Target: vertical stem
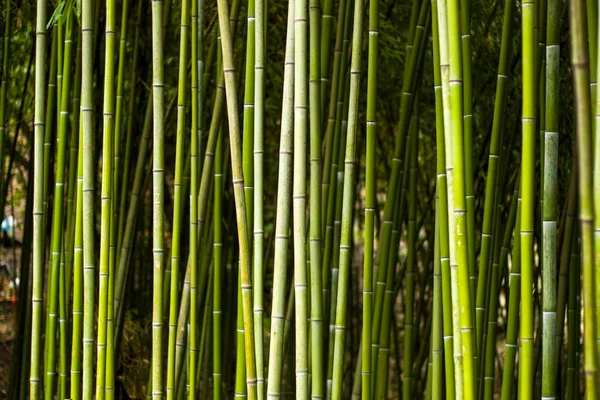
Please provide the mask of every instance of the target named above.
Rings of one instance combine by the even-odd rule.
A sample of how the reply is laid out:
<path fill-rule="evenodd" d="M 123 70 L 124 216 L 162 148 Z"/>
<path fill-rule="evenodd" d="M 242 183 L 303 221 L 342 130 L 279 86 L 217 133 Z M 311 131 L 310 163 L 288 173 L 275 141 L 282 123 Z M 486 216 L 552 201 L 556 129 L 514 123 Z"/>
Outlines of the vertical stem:
<path fill-rule="evenodd" d="M 152 328 L 152 397 L 156 399 L 162 398 L 163 391 L 162 338 L 163 312 L 163 286 L 164 250 L 163 245 L 164 217 L 164 89 L 163 28 L 162 24 L 163 10 L 163 0 L 152 0 L 152 58 L 153 72 L 152 76 L 153 112 L 153 233 L 153 295 Z"/>
<path fill-rule="evenodd" d="M 35 83 L 34 128 L 34 170 L 33 229 L 34 233 L 33 240 L 33 256 L 32 307 L 31 350 L 30 385 L 30 394 L 32 400 L 41 399 L 40 368 L 42 353 L 41 349 L 44 260 L 44 249 L 43 242 L 44 232 L 43 228 L 44 212 L 43 201 L 44 183 L 42 179 L 44 162 L 44 143 L 46 78 L 45 74 L 46 46 L 47 0 L 37 0 L 36 15 L 36 50 Z"/>
<path fill-rule="evenodd" d="M 577 135 L 576 140 L 578 159 L 579 195 L 579 215 L 581 230 L 581 258 L 583 307 L 589 310 L 593 309 L 595 302 L 594 274 L 593 222 L 594 224 L 593 197 L 592 151 L 591 113 L 589 83 L 589 67 L 588 50 L 586 46 L 586 14 L 583 0 L 570 0 L 569 5 L 569 11 L 571 34 L 570 38 L 571 52 L 571 63 L 573 68 Z M 597 364 L 597 355 L 593 344 L 596 338 L 594 314 L 590 311 L 584 312 L 583 321 L 584 365 L 586 393 L 586 399 L 598 399 Z"/>
<path fill-rule="evenodd" d="M 366 182 L 364 252 L 363 277 L 363 318 L 362 341 L 362 399 L 369 399 L 371 395 L 372 376 L 371 372 L 372 323 L 373 283 L 374 241 L 374 220 L 376 209 L 376 185 L 375 166 L 377 115 L 376 109 L 379 23 L 379 0 L 372 0 L 369 4 L 369 28 L 368 51 L 368 63 L 366 145 Z"/>
<path fill-rule="evenodd" d="M 294 54 L 294 28 L 295 0 L 290 0 L 288 4 L 288 13 L 285 58 L 281 132 L 279 155 L 278 189 L 277 200 L 277 211 L 275 227 L 275 240 L 272 311 L 271 318 L 271 338 L 269 354 L 267 397 L 273 399 L 281 397 L 281 385 L 285 352 L 284 330 L 286 325 L 285 320 L 286 311 L 285 302 L 287 283 L 287 266 L 290 229 L 290 208 L 292 200 L 291 192 L 292 186 L 291 182 L 293 163 L 293 116 L 295 59 Z"/>
<path fill-rule="evenodd" d="M 233 55 L 233 47 L 231 30 L 229 24 L 229 11 L 225 0 L 218 0 L 219 25 L 221 30 L 223 55 L 223 68 L 225 80 L 225 86 L 227 98 L 232 176 L 236 209 L 240 259 L 240 275 L 242 294 L 242 302 L 244 325 L 244 338 L 246 358 L 246 371 L 249 399 L 253 400 L 257 398 L 255 353 L 254 346 L 254 336 L 252 312 L 252 285 L 250 275 L 250 247 L 248 241 L 248 226 L 246 218 L 246 209 L 243 188 L 244 182 L 242 170 L 240 131 L 238 115 L 237 93 Z"/>

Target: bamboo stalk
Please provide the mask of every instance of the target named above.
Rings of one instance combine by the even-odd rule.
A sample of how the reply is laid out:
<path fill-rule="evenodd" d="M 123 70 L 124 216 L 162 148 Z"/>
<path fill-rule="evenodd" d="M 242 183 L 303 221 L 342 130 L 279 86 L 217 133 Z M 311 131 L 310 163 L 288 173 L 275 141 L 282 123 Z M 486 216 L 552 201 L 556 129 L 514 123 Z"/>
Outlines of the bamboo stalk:
<path fill-rule="evenodd" d="M 576 140 L 578 159 L 579 195 L 579 214 L 581 234 L 581 258 L 583 306 L 591 310 L 595 306 L 594 275 L 593 224 L 594 219 L 593 208 L 593 190 L 591 142 L 592 138 L 591 125 L 591 113 L 589 85 L 589 73 L 588 50 L 585 45 L 585 36 L 586 18 L 583 1 L 571 0 L 569 4 L 569 12 L 571 32 L 571 62 L 573 69 L 577 134 Z M 586 397 L 592 399 L 598 397 L 597 374 L 597 356 L 593 344 L 596 338 L 594 317 L 592 312 L 585 312 L 583 318 L 584 366 L 585 375 Z"/>
<path fill-rule="evenodd" d="M 249 398 L 253 400 L 257 398 L 256 387 L 256 369 L 254 343 L 254 331 L 252 321 L 252 304 L 251 300 L 252 290 L 252 285 L 250 277 L 250 250 L 247 238 L 248 228 L 246 218 L 245 200 L 243 194 L 243 183 L 242 166 L 240 150 L 240 135 L 237 100 L 237 90 L 235 86 L 235 71 L 233 61 L 232 34 L 229 25 L 229 12 L 225 0 L 218 0 L 219 25 L 221 30 L 223 54 L 223 68 L 227 98 L 232 174 L 232 179 L 234 187 L 240 255 L 240 270 L 244 324 L 244 338 L 246 357 L 246 372 Z"/>
<path fill-rule="evenodd" d="M 350 92 L 348 104 L 348 128 L 346 136 L 345 151 L 342 216 L 340 243 L 340 267 L 338 289 L 336 304 L 336 314 L 332 398 L 336 400 L 342 397 L 342 369 L 345 341 L 346 319 L 346 312 L 348 293 L 348 286 L 351 251 L 352 216 L 355 191 L 354 184 L 356 157 L 356 145 L 358 126 L 358 111 L 362 52 L 363 6 L 362 1 L 355 1 L 354 14 L 352 45 L 352 54 L 350 72 Z"/>
<path fill-rule="evenodd" d="M 362 341 L 362 398 L 367 399 L 371 397 L 371 391 L 372 378 L 371 374 L 372 318 L 373 288 L 374 238 L 374 223 L 376 200 L 375 156 L 377 119 L 376 108 L 379 23 L 379 0 L 373 0 L 369 4 L 368 72 L 367 97 L 366 150 L 366 184 L 364 250 L 363 277 L 363 318 Z"/>

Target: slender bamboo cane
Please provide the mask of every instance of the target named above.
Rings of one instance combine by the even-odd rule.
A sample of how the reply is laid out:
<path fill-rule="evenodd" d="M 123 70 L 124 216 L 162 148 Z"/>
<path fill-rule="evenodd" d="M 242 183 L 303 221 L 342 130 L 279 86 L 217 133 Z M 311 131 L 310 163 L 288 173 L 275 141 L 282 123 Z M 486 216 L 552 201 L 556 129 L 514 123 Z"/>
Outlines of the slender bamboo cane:
<path fill-rule="evenodd" d="M 74 247 L 73 286 L 73 306 L 72 329 L 71 373 L 71 377 L 70 395 L 73 400 L 77 400 L 81 399 L 81 346 L 83 326 L 83 309 L 84 305 L 83 298 L 83 276 L 83 189 L 83 141 L 80 139 L 79 144 L 77 178 L 77 196 Z M 80 135 L 84 131 L 80 130 Z"/>
<path fill-rule="evenodd" d="M 38 0 L 36 11 L 36 51 L 34 125 L 34 176 L 38 178 L 34 180 L 33 220 L 33 254 L 32 307 L 31 350 L 30 385 L 30 393 L 31 399 L 36 400 L 41 398 L 40 372 L 42 324 L 43 278 L 44 254 L 43 238 L 44 234 L 43 228 L 44 212 L 43 196 L 44 188 L 43 180 L 38 179 L 43 176 L 44 156 L 44 140 L 45 106 L 46 80 L 44 68 L 46 53 L 46 44 L 47 0 Z"/>
<path fill-rule="evenodd" d="M 43 201 L 44 214 L 43 223 L 43 229 L 46 234 L 48 232 L 47 221 L 50 214 L 48 199 L 51 198 L 48 194 L 51 176 L 52 160 L 51 146 L 55 115 L 54 110 L 56 102 L 57 70 L 58 35 L 53 33 L 52 38 L 51 51 L 47 93 L 44 141 L 44 163 L 43 180 L 44 184 Z M 53 328 L 53 324 L 46 322 L 51 319 L 50 314 L 51 301 L 46 301 L 44 325 L 45 323 L 44 350 L 44 386 L 51 375 L 53 371 L 48 371 L 48 353 L 50 345 L 50 340 L 53 336 L 48 329 Z M 45 261 L 46 244 L 46 240 L 44 240 L 44 259 Z M 52 277 L 52 272 L 50 269 L 47 276 Z"/>
<path fill-rule="evenodd" d="M 451 100 L 450 85 L 447 5 L 445 0 L 437 3 L 438 18 L 442 91 L 444 130 L 444 143 L 446 168 L 448 231 L 448 241 L 449 245 L 448 260 L 450 266 L 451 288 L 451 300 L 453 339 L 453 348 L 456 398 L 463 398 L 463 369 L 462 360 L 463 356 L 462 337 L 460 333 L 460 317 L 459 313 L 460 305 L 459 300 L 458 279 L 455 266 L 456 256 L 455 239 L 456 233 L 454 228 L 455 224 L 454 207 L 454 169 L 452 139 L 453 132 L 452 117 L 450 108 Z"/>
<path fill-rule="evenodd" d="M 334 4 L 334 0 L 325 0 L 322 4 L 321 26 L 320 39 L 320 91 L 320 102 L 321 106 L 326 104 L 327 91 L 329 82 L 331 57 L 331 39 L 334 22 L 333 10 Z M 335 75 L 335 67 L 334 65 L 333 75 Z M 325 118 L 325 113 L 321 116 Z M 338 15 L 342 17 L 343 13 Z M 339 21 L 341 22 L 341 17 Z"/>
<path fill-rule="evenodd" d="M 414 28 L 417 33 L 411 43 L 411 48 L 416 47 L 416 51 L 407 51 L 407 62 L 403 77 L 403 85 L 400 109 L 400 118 L 392 163 L 392 171 L 389 181 L 389 190 L 387 195 L 380 234 L 381 235 L 378 260 L 379 266 L 376 273 L 375 300 L 372 328 L 372 374 L 376 374 L 376 364 L 382 316 L 384 294 L 386 289 L 388 261 L 390 249 L 394 245 L 390 241 L 394 218 L 394 210 L 396 202 L 401 203 L 396 198 L 401 196 L 401 185 L 403 174 L 403 169 L 406 159 L 403 155 L 406 151 L 406 141 L 413 104 L 413 95 L 416 83 L 415 75 L 419 64 L 419 54 L 423 44 L 425 20 L 428 14 L 430 2 L 423 2 Z M 417 24 L 421 28 L 417 30 Z"/>
<path fill-rule="evenodd" d="M 557 179 L 558 171 L 558 116 L 559 112 L 558 103 L 560 47 L 559 34 L 560 30 L 559 11 L 559 2 L 555 0 L 548 0 L 548 13 L 546 37 L 546 43 L 545 112 L 544 154 L 543 205 L 543 225 L 544 233 L 542 239 L 543 269 L 543 329 L 545 333 L 543 337 L 542 368 L 542 396 L 554 397 L 556 388 L 556 360 L 557 354 L 556 341 L 556 304 L 557 286 L 556 282 L 557 270 L 556 234 L 557 226 L 557 204 L 556 200 L 558 185 Z"/>
<path fill-rule="evenodd" d="M 59 318 L 59 310 L 65 311 L 63 307 L 59 307 L 60 285 L 64 281 L 60 279 L 60 273 L 65 271 L 60 264 L 63 233 L 63 217 L 64 183 L 66 161 L 65 156 L 67 141 L 68 112 L 69 98 L 66 97 L 60 100 L 60 117 L 58 121 L 58 129 L 56 153 L 56 172 L 54 192 L 54 197 L 50 251 L 51 263 L 49 267 L 47 294 L 48 312 L 46 332 L 50 336 L 46 338 L 47 352 L 44 383 L 45 398 L 52 398 L 55 390 L 56 360 L 57 347 L 56 342 L 57 335 L 61 340 L 65 335 L 65 312 L 60 312 L 63 318 Z M 66 361 L 62 355 L 66 355 L 66 349 L 60 345 L 59 357 L 61 357 L 60 368 L 62 374 L 66 373 Z M 70 60 L 72 47 L 69 42 L 65 48 L 69 51 L 65 56 Z M 60 379 L 61 393 L 65 392 L 66 380 Z M 59 336 L 57 330 L 57 321 L 61 327 Z M 68 69 L 66 78 L 70 78 L 70 68 Z M 62 339 L 61 344 L 67 345 Z M 56 320 L 62 319 L 62 323 Z M 70 79 L 66 82 L 69 84 Z"/>
<path fill-rule="evenodd" d="M 294 154 L 293 177 L 293 232 L 295 305 L 295 359 L 296 393 L 298 398 L 308 398 L 310 393 L 309 378 L 309 330 L 307 322 L 309 315 L 307 267 L 306 222 L 306 206 L 307 200 L 306 187 L 307 175 L 306 170 L 307 146 L 309 125 L 308 116 L 308 78 L 307 74 L 308 66 L 308 0 L 295 0 L 295 34 L 294 111 Z"/>
<path fill-rule="evenodd" d="M 247 235 L 248 231 L 245 204 L 243 193 L 243 180 L 240 150 L 240 133 L 238 116 L 237 91 L 235 84 L 235 70 L 233 60 L 232 36 L 229 24 L 229 12 L 225 0 L 218 0 L 218 6 L 219 24 L 221 31 L 222 38 L 221 42 L 223 50 L 223 67 L 227 100 L 230 139 L 232 174 L 235 200 L 240 251 L 240 269 L 244 323 L 244 338 L 246 357 L 247 382 L 249 398 L 253 400 L 257 398 L 256 387 L 256 369 L 254 345 L 254 332 L 252 320 L 252 285 L 250 277 L 250 252 Z"/>
<path fill-rule="evenodd" d="M 323 342 L 324 338 L 323 327 L 322 259 L 322 208 L 321 204 L 322 146 L 321 129 L 322 125 L 321 108 L 321 52 L 321 13 L 320 0 L 309 0 L 309 102 L 310 114 L 309 118 L 310 146 L 310 182 L 309 223 L 309 234 L 310 268 L 309 275 L 310 291 L 310 368 L 311 382 L 310 386 L 311 398 L 322 398 L 325 394 L 323 366 Z"/>
<path fill-rule="evenodd" d="M 343 181 L 343 150 L 345 143 L 345 136 L 340 134 L 347 121 L 347 100 L 349 93 L 349 85 L 345 84 L 347 80 L 347 63 L 351 31 L 350 27 L 351 7 L 344 1 L 343 29 L 343 45 L 339 28 L 338 32 L 339 44 L 336 39 L 336 56 L 340 51 L 339 58 L 338 78 L 333 80 L 332 91 L 336 85 L 337 93 L 330 96 L 330 105 L 327 129 L 333 133 L 326 132 L 326 137 L 333 136 L 333 142 L 330 160 L 327 159 L 327 151 L 325 156 L 324 175 L 329 165 L 329 178 L 323 178 L 322 194 L 327 206 L 325 216 L 324 243 L 323 265 L 325 265 L 322 283 L 324 292 L 323 297 L 325 311 L 324 313 L 325 319 L 329 321 L 329 330 L 326 337 L 328 360 L 328 393 L 330 393 L 329 385 L 332 371 L 329 367 L 332 363 L 333 357 L 333 332 L 335 317 L 335 305 L 336 297 L 333 292 L 337 290 L 337 281 L 333 281 L 339 262 L 339 236 L 339 224 L 335 226 L 335 221 L 341 221 L 341 203 L 338 189 L 341 189 Z M 342 173 L 342 181 L 338 182 L 338 175 Z"/>
<path fill-rule="evenodd" d="M 340 272 L 336 305 L 336 313 L 332 399 L 340 399 L 342 395 L 342 369 L 345 340 L 346 318 L 346 308 L 347 304 L 349 272 L 351 253 L 352 218 L 355 190 L 354 184 L 356 156 L 356 145 L 358 126 L 358 112 L 362 51 L 363 5 L 362 1 L 356 1 L 354 9 L 353 35 L 352 42 L 352 55 L 350 73 L 350 92 L 348 106 L 348 129 L 346 137 L 346 150 L 345 157 L 342 216 L 340 244 Z"/>
<path fill-rule="evenodd" d="M 464 143 L 465 155 L 464 159 L 465 177 L 465 196 L 466 206 L 468 254 L 469 266 L 469 275 L 471 287 L 472 299 L 475 300 L 475 295 L 477 286 L 476 279 L 476 260 L 475 237 L 475 205 L 474 180 L 473 153 L 473 103 L 472 94 L 473 90 L 471 34 L 471 0 L 459 0 L 460 14 L 460 26 L 462 55 L 463 77 L 463 109 Z M 481 335 L 479 330 L 474 330 L 478 339 Z M 478 352 L 476 357 L 481 354 L 478 347 Z"/>
<path fill-rule="evenodd" d="M 378 44 L 379 30 L 379 0 L 374 0 L 369 3 L 368 69 L 366 145 L 366 184 L 364 250 L 363 277 L 363 318 L 362 341 L 362 399 L 368 399 L 371 395 L 371 348 L 372 344 L 371 331 L 373 294 L 374 226 L 376 196 L 375 157 L 377 117 L 376 112 Z"/>
<path fill-rule="evenodd" d="M 593 197 L 591 137 L 591 113 L 589 86 L 589 66 L 587 50 L 585 43 L 585 36 L 586 18 L 583 1 L 571 0 L 569 4 L 569 12 L 571 32 L 570 42 L 571 46 L 571 62 L 573 67 L 577 134 L 576 139 L 578 158 L 579 195 L 579 216 L 581 227 L 581 261 L 583 306 L 591 309 L 595 306 L 594 274 L 593 223 L 594 219 L 593 208 Z M 593 344 L 596 338 L 594 316 L 592 312 L 585 312 L 583 318 L 584 366 L 585 376 L 586 398 L 593 399 L 598 397 L 596 352 Z"/>
<path fill-rule="evenodd" d="M 440 220 L 439 216 L 440 210 L 440 205 L 439 196 L 436 194 L 436 210 L 434 250 L 433 295 L 433 322 L 431 336 L 431 355 L 430 368 L 428 371 L 428 378 L 431 382 L 428 386 L 427 394 L 431 394 L 431 399 L 443 399 L 444 357 L 443 328 L 443 289 L 441 265 L 440 252 Z M 452 388 L 452 385 L 447 386 Z M 450 366 L 452 361 L 450 360 Z"/>
<path fill-rule="evenodd" d="M 220 134 L 215 152 L 214 203 L 213 209 L 214 215 L 214 238 L 213 261 L 213 332 L 213 398 L 216 400 L 220 399 L 222 394 L 222 350 L 223 346 L 222 333 L 222 316 L 223 312 L 222 301 L 222 249 L 223 245 L 222 240 L 222 225 L 221 221 L 222 217 L 223 179 L 222 175 L 223 153 L 223 138 Z"/>
<path fill-rule="evenodd" d="M 45 110 L 44 159 L 44 168 L 43 172 L 44 192 L 43 204 L 44 210 L 44 220 L 43 224 L 45 233 L 47 230 L 47 221 L 49 213 L 48 206 L 48 190 L 50 183 L 50 173 L 52 157 L 51 152 L 51 145 L 55 114 L 54 110 L 56 103 L 57 79 L 57 69 L 58 35 L 53 33 L 52 38 L 48 84 L 46 106 Z M 45 354 L 48 346 L 45 345 Z M 45 339 L 49 338 L 48 334 Z M 44 243 L 44 248 L 46 247 Z"/>
<path fill-rule="evenodd" d="M 99 274 L 99 302 L 97 348 L 96 399 L 103 399 L 105 394 L 106 372 L 115 373 L 112 369 L 113 361 L 109 360 L 112 368 L 106 369 L 106 355 L 108 304 L 110 251 L 110 233 L 112 194 L 112 180 L 113 148 L 115 95 L 114 91 L 115 81 L 116 21 L 116 0 L 111 0 L 106 3 L 106 10 L 107 18 L 105 36 L 106 34 L 104 89 L 103 131 L 101 209 L 100 257 Z M 114 377 L 109 378 L 114 382 Z"/>
<path fill-rule="evenodd" d="M 346 61 L 347 57 L 343 57 L 343 50 L 347 50 L 347 46 L 341 46 L 344 40 L 348 30 L 349 8 L 346 0 L 341 0 L 338 5 L 337 17 L 339 22 L 336 28 L 336 36 L 334 48 L 333 65 L 333 69 L 328 107 L 327 121 L 325 127 L 325 134 L 326 148 L 323 166 L 322 188 L 321 192 L 322 196 L 322 207 L 323 213 L 322 217 L 323 228 L 324 246 L 327 247 L 327 238 L 331 230 L 331 225 L 333 218 L 329 210 L 329 197 L 330 185 L 335 189 L 335 173 L 337 172 L 333 166 L 336 162 L 337 149 L 336 142 L 339 143 L 339 135 L 335 135 L 335 126 L 336 122 L 339 118 L 337 113 L 339 100 L 338 101 L 339 92 L 343 93 L 340 83 L 344 81 L 345 68 L 341 67 Z M 323 293 L 324 307 L 327 311 L 328 290 L 327 281 L 328 274 L 324 274 L 323 285 Z M 328 80 L 326 73 L 322 69 L 321 74 L 321 92 L 325 91 Z M 324 6 L 323 25 L 323 34 L 325 34 L 327 19 L 327 11 Z M 328 263 L 328 253 L 326 249 L 323 256 L 323 263 Z M 323 61 L 330 56 L 321 54 L 321 61 L 322 65 L 328 61 Z M 324 100 L 325 95 L 322 95 L 321 107 L 325 105 Z M 322 36 L 322 43 L 327 40 Z"/>
<path fill-rule="evenodd" d="M 121 190 L 119 193 L 120 198 L 119 203 L 117 237 L 117 250 L 118 248 L 117 260 L 120 260 L 120 253 L 122 250 L 123 239 L 126 217 L 125 206 L 127 197 L 129 194 L 128 188 L 129 182 L 130 160 L 133 125 L 134 119 L 132 117 L 134 112 L 138 71 L 139 39 L 140 33 L 142 2 L 138 0 L 137 7 L 133 53 L 131 64 L 130 92 L 129 94 L 127 114 L 128 116 L 125 137 L 125 143 Z M 119 108 L 119 98 L 117 98 L 117 108 L 115 124 L 116 129 L 121 129 L 121 124 L 117 124 L 116 120 L 120 119 Z M 121 37 L 121 43 L 123 43 L 123 37 Z M 118 304 L 119 303 L 115 303 L 115 308 Z"/>
<path fill-rule="evenodd" d="M 333 249 L 331 273 L 331 288 L 329 320 L 328 367 L 328 391 L 327 398 L 331 398 L 333 387 L 334 354 L 335 346 L 335 330 L 337 314 L 337 305 L 339 273 L 341 230 L 341 225 L 343 206 L 343 197 L 336 195 L 335 202 L 335 217 L 332 242 Z M 345 155 L 344 150 L 346 146 L 346 136 L 341 133 L 347 130 L 349 89 L 350 85 L 346 84 L 344 93 L 343 109 L 343 116 L 337 128 L 340 139 L 338 154 L 337 171 L 336 193 L 341 193 L 343 189 L 345 165 L 344 160 Z"/>
<path fill-rule="evenodd" d="M 264 188 L 263 177 L 264 163 L 263 159 L 265 136 L 264 132 L 265 126 L 265 74 L 266 40 L 265 27 L 267 23 L 265 0 L 256 0 L 255 53 L 254 75 L 255 79 L 254 98 L 254 140 L 253 147 L 254 169 L 254 196 L 253 203 L 254 207 L 253 236 L 254 243 L 253 256 L 253 269 L 255 289 L 253 293 L 254 324 L 256 357 L 257 381 L 257 391 L 258 399 L 265 399 L 265 382 L 263 321 L 264 265 Z"/>
<path fill-rule="evenodd" d="M 440 268 L 442 286 L 439 295 L 443 298 L 442 305 L 444 352 L 444 369 L 446 381 L 446 394 L 449 399 L 454 399 L 455 394 L 454 375 L 452 318 L 451 301 L 448 229 L 448 198 L 446 168 L 446 161 L 444 145 L 445 140 L 444 123 L 444 107 L 443 100 L 440 58 L 439 31 L 437 0 L 431 0 L 432 14 L 433 52 L 436 117 L 436 170 L 437 174 L 436 189 L 438 199 L 439 233 L 439 238 L 436 242 L 439 246 Z"/>
<path fill-rule="evenodd" d="M 275 250 L 274 259 L 272 312 L 271 317 L 271 340 L 270 344 L 267 389 L 267 396 L 270 399 L 281 397 L 281 385 L 285 348 L 284 334 L 285 316 L 285 302 L 287 274 L 288 247 L 290 231 L 290 219 L 292 163 L 293 157 L 293 115 L 295 58 L 294 53 L 294 28 L 295 0 L 290 0 L 288 4 L 288 10 L 283 95 L 281 133 L 279 155 L 277 210 L 275 232 Z"/>
<path fill-rule="evenodd" d="M 517 187 L 514 191 L 511 201 L 511 205 L 505 229 L 500 252 L 495 260 L 491 285 L 492 289 L 490 295 L 490 310 L 488 320 L 488 334 L 486 344 L 485 366 L 484 375 L 484 399 L 489 399 L 493 398 L 495 371 L 494 357 L 495 353 L 497 324 L 498 307 L 500 290 L 503 272 L 508 264 L 508 253 L 510 249 L 510 245 L 517 218 L 519 193 Z M 515 236 L 514 247 L 518 241 L 518 236 Z M 499 227 L 495 230 L 499 233 Z M 511 294 L 516 295 L 516 293 Z"/>
<path fill-rule="evenodd" d="M 121 168 L 122 163 L 121 159 L 126 158 L 127 154 L 123 158 L 122 145 L 122 132 L 124 128 L 123 117 L 123 96 L 125 77 L 126 53 L 126 48 L 129 31 L 129 2 L 124 2 L 122 6 L 121 21 L 121 28 L 119 36 L 119 46 L 116 89 L 114 129 L 114 149 L 113 153 L 114 157 L 113 168 L 113 191 L 115 200 L 120 200 L 122 191 L 127 192 L 127 186 L 121 186 L 122 181 L 121 176 L 125 171 Z M 116 251 L 116 246 L 118 246 L 118 225 L 120 213 L 123 209 L 117 201 L 113 201 L 113 219 L 111 222 L 111 250 L 113 254 L 111 256 L 111 262 L 115 263 Z M 135 78 L 130 81 L 131 88 L 135 88 Z M 138 68 L 133 67 L 132 71 Z"/>
<path fill-rule="evenodd" d="M 416 189 L 417 181 L 416 170 L 418 166 L 418 147 L 419 125 L 418 102 L 415 100 L 417 106 L 414 112 L 413 122 L 415 131 L 411 133 L 415 136 L 411 138 L 410 153 L 410 167 L 408 211 L 407 255 L 405 277 L 406 275 L 406 294 L 404 320 L 404 349 L 402 386 L 404 399 L 408 399 L 412 397 L 412 390 L 415 385 L 413 373 L 413 363 L 414 339 L 419 328 L 415 324 L 414 304 L 415 294 L 415 274 L 418 269 L 416 251 L 416 204 L 417 198 Z"/>
<path fill-rule="evenodd" d="M 179 55 L 178 97 L 177 116 L 176 142 L 173 220 L 173 226 L 171 250 L 171 265 L 170 302 L 167 351 L 168 355 L 167 368 L 166 391 L 167 399 L 173 399 L 175 395 L 175 362 L 178 301 L 179 273 L 179 261 L 181 257 L 181 232 L 184 202 L 182 181 L 184 157 L 184 140 L 186 109 L 186 82 L 188 58 L 188 39 L 190 27 L 189 22 L 189 1 L 183 0 L 181 6 L 180 41 Z M 196 68 L 196 64 L 192 62 L 192 68 Z"/>
<path fill-rule="evenodd" d="M 463 75 L 462 60 L 462 53 L 460 39 L 460 25 L 459 2 L 455 0 L 449 0 L 447 9 L 449 46 L 449 72 L 451 99 L 452 125 L 453 181 L 453 210 L 454 218 L 453 229 L 456 233 L 452 245 L 455 249 L 455 254 L 451 253 L 451 268 L 457 268 L 457 275 L 460 283 L 459 290 L 461 343 L 463 348 L 464 390 L 465 399 L 474 398 L 475 394 L 477 370 L 476 369 L 477 351 L 475 338 L 477 334 L 474 329 L 472 318 L 474 316 L 471 292 L 474 268 L 469 265 L 468 237 L 469 233 L 467 218 L 468 211 L 466 201 L 466 165 L 465 160 L 469 153 L 464 151 L 463 90 L 462 79 Z"/>
<path fill-rule="evenodd" d="M 535 126 L 536 95 L 535 90 L 535 59 L 536 49 L 534 25 L 536 0 L 523 2 L 522 7 L 522 26 L 523 42 L 522 46 L 523 58 L 523 84 L 522 129 L 523 133 L 522 152 L 522 190 L 521 194 L 522 202 L 520 226 L 522 279 L 521 288 L 521 346 L 522 352 L 519 365 L 519 398 L 526 399 L 533 397 L 534 369 L 533 361 L 534 315 L 533 298 L 532 293 L 534 266 L 533 232 L 534 228 L 534 195 L 533 188 L 534 182 Z"/>
<path fill-rule="evenodd" d="M 95 306 L 94 301 L 95 286 L 94 229 L 94 196 L 95 166 L 94 147 L 95 137 L 94 133 L 93 84 L 93 46 L 94 42 L 93 31 L 93 1 L 85 0 L 82 4 L 82 87 L 81 105 L 83 153 L 83 185 L 82 189 L 83 203 L 83 252 L 84 298 L 83 354 L 83 376 L 82 399 L 93 398 L 93 374 Z"/>
<path fill-rule="evenodd" d="M 511 316 L 508 321 L 507 326 L 505 358 L 505 366 L 503 371 L 501 397 L 504 400 L 515 398 L 514 390 L 515 374 L 515 359 L 517 352 L 517 339 L 519 332 L 519 322 L 517 315 L 520 306 L 521 290 L 521 243 L 520 236 L 521 214 L 522 201 L 521 196 L 522 184 L 522 177 L 519 178 L 519 191 L 517 203 L 517 213 L 514 234 L 514 238 L 511 259 L 511 264 L 509 285 L 510 295 L 508 309 L 508 315 Z"/>
<path fill-rule="evenodd" d="M 249 0 L 248 5 L 245 79 L 244 98 L 242 144 L 242 161 L 244 181 L 243 183 L 246 219 L 248 228 L 247 232 L 250 251 L 250 261 L 252 258 L 254 225 L 254 164 L 253 155 L 255 128 L 254 120 L 255 78 L 255 58 L 256 54 L 255 45 L 256 38 L 255 29 L 255 0 Z M 236 363 L 236 397 L 245 396 L 247 388 L 246 382 L 245 349 L 241 346 L 237 346 Z M 239 344 L 243 339 L 243 310 L 241 300 L 241 285 L 238 289 L 237 325 L 238 323 L 237 339 Z M 242 278 L 238 275 L 238 281 Z"/>
<path fill-rule="evenodd" d="M 152 84 L 153 106 L 153 249 L 153 278 L 152 347 L 152 398 L 161 399 L 163 394 L 162 332 L 163 320 L 163 298 L 164 240 L 164 143 L 164 70 L 162 21 L 163 13 L 163 0 L 152 0 L 152 51 L 153 65 Z"/>
<path fill-rule="evenodd" d="M 59 385 L 58 396 L 65 399 L 67 391 L 67 323 L 68 323 L 66 299 L 69 297 L 70 293 L 66 277 L 70 277 L 71 271 L 66 269 L 66 245 L 62 239 L 65 229 L 68 225 L 70 216 L 68 213 L 64 223 L 62 215 L 57 219 L 53 219 L 53 224 L 57 224 L 60 219 L 61 223 L 60 230 L 56 233 L 62 238 L 58 239 L 60 255 L 59 266 L 60 270 L 59 277 Z M 63 71 L 63 89 L 61 101 L 61 110 L 59 118 L 59 132 L 63 134 L 64 144 L 61 141 L 59 136 L 57 145 L 59 154 L 62 150 L 62 155 L 63 161 L 62 170 L 59 169 L 60 165 L 57 165 L 57 170 L 56 179 L 63 179 L 63 185 L 66 177 L 66 161 L 67 134 L 69 123 L 68 118 L 70 114 L 69 108 L 70 98 L 70 90 L 72 82 L 71 73 L 72 75 L 71 66 L 73 50 L 72 30 L 72 9 L 73 3 L 67 3 L 64 16 L 65 22 L 64 58 Z M 64 188 L 56 188 L 55 184 L 55 190 L 60 189 L 60 195 L 55 197 L 56 202 L 60 196 L 60 201 L 58 208 L 62 208 L 62 201 L 64 198 Z M 60 146 L 64 146 L 63 150 Z"/>
<path fill-rule="evenodd" d="M 479 332 L 483 332 L 486 299 L 488 295 L 487 279 L 491 257 L 491 244 L 493 240 L 493 217 L 496 208 L 494 203 L 495 199 L 494 193 L 499 172 L 499 156 L 503 127 L 504 115 L 508 92 L 508 65 L 512 42 L 512 28 L 514 16 L 515 2 L 511 0 L 506 0 L 504 8 L 501 49 L 498 68 L 493 120 L 485 191 L 484 206 L 479 267 L 479 273 L 477 281 L 476 306 L 476 320 L 478 336 L 478 349 L 481 353 L 483 346 Z"/>

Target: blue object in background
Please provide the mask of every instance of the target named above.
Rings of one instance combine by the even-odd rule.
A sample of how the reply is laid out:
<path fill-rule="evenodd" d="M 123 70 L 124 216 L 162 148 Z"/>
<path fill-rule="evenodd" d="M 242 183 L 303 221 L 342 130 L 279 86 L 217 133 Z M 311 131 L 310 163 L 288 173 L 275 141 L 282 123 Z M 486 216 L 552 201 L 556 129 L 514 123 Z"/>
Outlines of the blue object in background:
<path fill-rule="evenodd" d="M 0 225 L 0 229 L 5 232 L 10 239 L 14 238 L 14 219 L 12 215 L 8 215 L 10 216 L 5 217 Z"/>

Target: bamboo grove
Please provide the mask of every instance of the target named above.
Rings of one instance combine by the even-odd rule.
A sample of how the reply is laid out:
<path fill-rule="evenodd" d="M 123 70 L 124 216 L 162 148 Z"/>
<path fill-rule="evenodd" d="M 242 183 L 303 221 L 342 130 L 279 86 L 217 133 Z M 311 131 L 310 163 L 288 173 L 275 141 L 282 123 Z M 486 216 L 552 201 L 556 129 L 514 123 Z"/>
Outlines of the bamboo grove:
<path fill-rule="evenodd" d="M 385 399 L 600 399 L 600 59 L 599 2 L 592 0 L 269 0 L 3 0 L 2 76 L 0 94 L 0 210 L 15 214 L 20 255 L 12 271 L 19 277 L 7 399 L 215 398 Z"/>

